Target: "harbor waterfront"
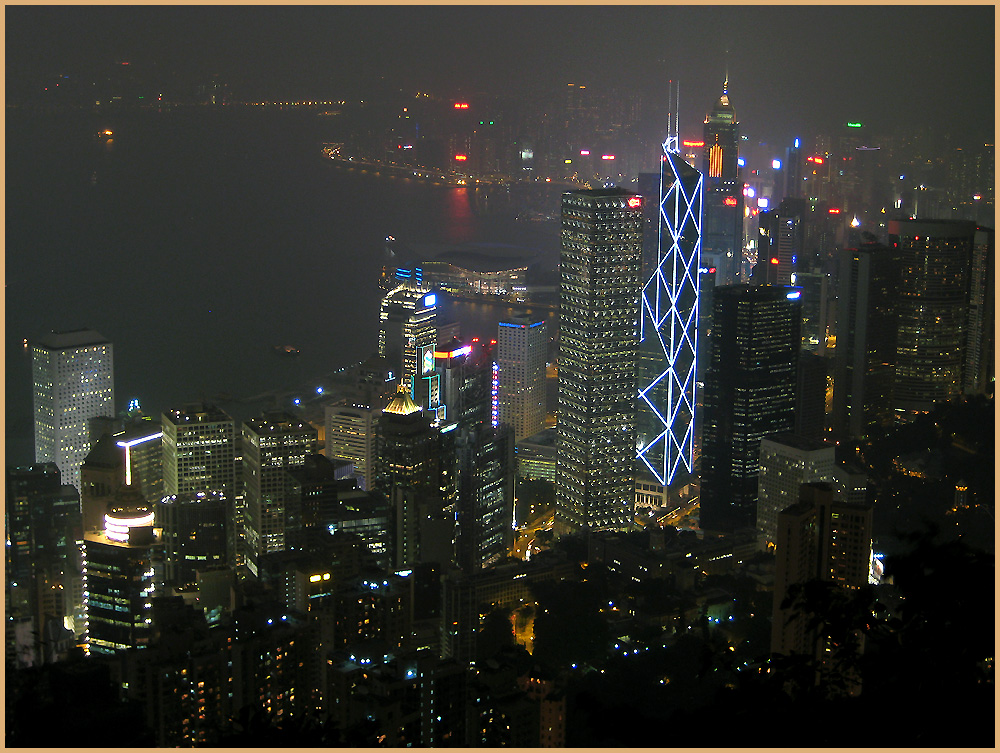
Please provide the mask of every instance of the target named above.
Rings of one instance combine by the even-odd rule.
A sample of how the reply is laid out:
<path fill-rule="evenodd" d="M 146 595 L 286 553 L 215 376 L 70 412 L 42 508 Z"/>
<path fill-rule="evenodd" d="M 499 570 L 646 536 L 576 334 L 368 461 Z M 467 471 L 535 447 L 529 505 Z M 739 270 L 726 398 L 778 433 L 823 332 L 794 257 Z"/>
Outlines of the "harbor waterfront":
<path fill-rule="evenodd" d="M 18 134 L 7 160 L 6 421 L 8 463 L 27 463 L 33 458 L 30 360 L 24 345 L 49 331 L 87 325 L 104 333 L 115 342 L 116 390 L 121 409 L 134 397 L 153 416 L 168 407 L 222 394 L 244 397 L 288 391 L 365 358 L 377 350 L 379 275 L 387 259 L 384 239 L 389 234 L 420 250 L 488 241 L 518 247 L 555 263 L 558 251 L 557 223 L 518 221 L 518 189 L 444 186 L 338 168 L 322 153 L 321 144 L 335 137 L 336 120 L 294 111 L 184 108 L 166 112 L 8 112 L 7 134 Z M 485 303 L 464 301 L 443 304 L 442 321 L 452 316 L 483 335 L 504 313 Z M 116 304 L 96 316 L 86 301 L 92 296 L 110 297 Z M 301 352 L 294 358 L 276 357 L 274 348 L 291 344 Z M 111 129 L 113 137 L 94 136 Z"/>

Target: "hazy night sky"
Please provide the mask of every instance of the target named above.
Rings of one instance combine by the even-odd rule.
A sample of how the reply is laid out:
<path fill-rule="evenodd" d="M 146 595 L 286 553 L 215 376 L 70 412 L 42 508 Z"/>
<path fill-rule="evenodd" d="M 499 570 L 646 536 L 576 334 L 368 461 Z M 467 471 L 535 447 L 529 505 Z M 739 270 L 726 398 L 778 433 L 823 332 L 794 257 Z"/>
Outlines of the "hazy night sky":
<path fill-rule="evenodd" d="M 667 78 L 681 81 L 681 133 L 698 136 L 703 117 L 721 91 L 728 58 L 731 97 L 744 132 L 753 138 L 784 142 L 796 135 L 832 128 L 846 119 L 863 120 L 878 128 L 904 119 L 951 131 L 961 140 L 991 139 L 994 131 L 995 6 L 645 6 L 207 6 L 6 6 L 8 84 L 19 76 L 73 74 L 120 59 L 200 79 L 217 72 L 239 98 L 327 98 L 361 93 L 380 76 L 405 89 L 419 87 L 444 96 L 481 90 L 520 92 L 568 82 L 633 89 L 665 100 Z"/>

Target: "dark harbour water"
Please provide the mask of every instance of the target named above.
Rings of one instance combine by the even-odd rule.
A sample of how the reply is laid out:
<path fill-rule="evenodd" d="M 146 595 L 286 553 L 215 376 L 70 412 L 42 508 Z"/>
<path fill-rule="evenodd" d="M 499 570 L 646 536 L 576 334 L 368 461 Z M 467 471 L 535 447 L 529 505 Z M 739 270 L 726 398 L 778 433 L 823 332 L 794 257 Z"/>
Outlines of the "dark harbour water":
<path fill-rule="evenodd" d="M 222 393 L 245 397 L 297 385 L 369 356 L 377 348 L 379 288 L 386 234 L 421 248 L 464 243 L 502 243 L 538 251 L 553 265 L 558 252 L 558 231 L 551 223 L 516 222 L 517 203 L 508 195 L 394 179 L 339 169 L 321 157 L 320 143 L 339 139 L 336 121 L 303 112 L 187 109 L 161 113 L 7 113 L 6 210 L 6 463 L 32 462 L 31 364 L 22 344 L 54 329 L 94 328 L 114 342 L 117 410 L 138 397 L 146 414 Z M 442 308 L 442 321 L 460 320 L 469 334 L 486 334 L 501 311 L 452 301 Z M 298 358 L 277 358 L 272 347 L 292 343 L 302 351 Z M 94 136 L 103 127 L 115 131 L 108 144 Z"/>

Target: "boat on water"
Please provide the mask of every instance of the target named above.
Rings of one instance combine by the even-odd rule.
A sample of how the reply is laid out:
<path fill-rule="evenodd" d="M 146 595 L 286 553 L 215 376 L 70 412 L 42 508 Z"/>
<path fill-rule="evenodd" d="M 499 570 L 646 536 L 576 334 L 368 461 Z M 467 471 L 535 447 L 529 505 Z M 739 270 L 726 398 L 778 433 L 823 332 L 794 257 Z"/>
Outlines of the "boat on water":
<path fill-rule="evenodd" d="M 272 347 L 277 355 L 285 357 L 294 357 L 300 355 L 300 350 L 292 345 L 277 345 Z"/>

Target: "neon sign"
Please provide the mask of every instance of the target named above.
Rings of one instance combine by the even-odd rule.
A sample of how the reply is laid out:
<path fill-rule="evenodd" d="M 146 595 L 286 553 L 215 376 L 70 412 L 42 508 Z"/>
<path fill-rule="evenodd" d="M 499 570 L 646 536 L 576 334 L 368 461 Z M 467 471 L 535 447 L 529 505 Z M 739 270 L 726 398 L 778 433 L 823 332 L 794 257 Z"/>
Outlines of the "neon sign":
<path fill-rule="evenodd" d="M 641 204 L 641 197 L 632 197 L 627 200 L 628 208 L 638 208 Z"/>
<path fill-rule="evenodd" d="M 454 109 L 469 109 L 469 107 L 468 103 L 455 103 L 454 105 Z"/>
<path fill-rule="evenodd" d="M 453 158 L 457 161 L 466 161 L 467 159 L 467 155 L 462 154 L 458 154 Z"/>
<path fill-rule="evenodd" d="M 737 206 L 737 198 L 730 196 L 724 199 L 724 204 L 727 206 L 733 207 Z"/>
<path fill-rule="evenodd" d="M 692 141 L 686 140 L 682 141 L 682 145 L 686 147 L 705 147 L 705 141 Z"/>

